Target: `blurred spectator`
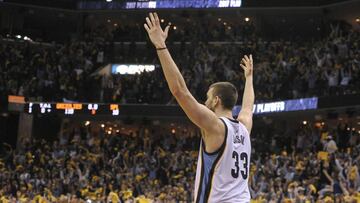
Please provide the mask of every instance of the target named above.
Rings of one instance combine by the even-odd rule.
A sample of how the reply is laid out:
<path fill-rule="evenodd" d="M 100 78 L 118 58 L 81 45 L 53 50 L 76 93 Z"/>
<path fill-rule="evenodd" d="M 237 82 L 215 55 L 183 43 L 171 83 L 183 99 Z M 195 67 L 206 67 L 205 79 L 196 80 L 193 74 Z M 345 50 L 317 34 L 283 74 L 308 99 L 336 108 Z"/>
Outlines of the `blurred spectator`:
<path fill-rule="evenodd" d="M 327 138 L 327 140 L 325 144 L 324 143 L 324 147 L 325 151 L 326 151 L 330 154 L 331 154 L 337 151 L 338 150 L 337 146 L 335 142 L 332 138 L 333 137 L 329 135 Z"/>

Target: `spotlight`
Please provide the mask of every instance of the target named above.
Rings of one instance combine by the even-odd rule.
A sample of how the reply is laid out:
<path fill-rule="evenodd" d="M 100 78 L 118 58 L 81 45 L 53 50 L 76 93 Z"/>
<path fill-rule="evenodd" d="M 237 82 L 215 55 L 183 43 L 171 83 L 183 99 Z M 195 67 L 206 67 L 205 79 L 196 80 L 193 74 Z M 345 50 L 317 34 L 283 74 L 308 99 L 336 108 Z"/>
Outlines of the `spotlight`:
<path fill-rule="evenodd" d="M 24 40 L 31 41 L 32 41 L 29 37 L 25 36 L 24 35 Z"/>
<path fill-rule="evenodd" d="M 245 21 L 248 22 L 250 21 L 250 18 L 249 17 L 245 17 Z"/>

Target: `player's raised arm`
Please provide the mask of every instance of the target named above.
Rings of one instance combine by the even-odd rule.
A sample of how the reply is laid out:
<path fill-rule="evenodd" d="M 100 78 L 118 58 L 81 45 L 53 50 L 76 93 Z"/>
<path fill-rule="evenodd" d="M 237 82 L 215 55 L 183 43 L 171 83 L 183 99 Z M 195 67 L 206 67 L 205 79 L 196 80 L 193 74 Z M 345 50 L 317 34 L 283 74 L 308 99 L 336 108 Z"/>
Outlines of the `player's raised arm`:
<path fill-rule="evenodd" d="M 150 13 L 146 20 L 144 26 L 148 34 L 151 41 L 157 49 L 157 53 L 161 64 L 162 69 L 171 92 L 181 107 L 192 122 L 202 129 L 211 134 L 216 133 L 220 133 L 224 131 L 224 127 L 222 123 L 212 111 L 207 108 L 203 105 L 197 102 L 188 89 L 184 80 L 177 66 L 171 56 L 166 46 L 165 40 L 166 40 L 170 26 L 170 24 L 163 30 L 161 27 L 157 13 Z"/>
<path fill-rule="evenodd" d="M 252 127 L 252 123 L 253 107 L 255 98 L 253 86 L 253 59 L 251 54 L 249 57 L 245 55 L 241 62 L 240 66 L 243 68 L 246 81 L 243 96 L 242 103 L 242 107 L 240 112 L 238 116 L 238 120 L 245 125 L 245 126 L 250 134 Z"/>

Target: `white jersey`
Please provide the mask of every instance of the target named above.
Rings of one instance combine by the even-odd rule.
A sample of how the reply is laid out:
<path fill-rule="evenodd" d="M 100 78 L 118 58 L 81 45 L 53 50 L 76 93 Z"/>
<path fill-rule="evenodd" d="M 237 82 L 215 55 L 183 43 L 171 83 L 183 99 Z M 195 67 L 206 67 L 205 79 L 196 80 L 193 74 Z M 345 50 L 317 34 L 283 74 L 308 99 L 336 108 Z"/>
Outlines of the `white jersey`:
<path fill-rule="evenodd" d="M 194 202 L 199 203 L 245 203 L 250 202 L 250 194 L 248 186 L 249 170 L 250 166 L 251 144 L 249 133 L 244 125 L 238 121 L 222 117 L 221 119 L 225 125 L 225 137 L 224 142 L 218 151 L 213 153 L 207 153 L 204 149 L 204 143 L 201 141 L 200 151 L 199 152 L 195 185 Z"/>

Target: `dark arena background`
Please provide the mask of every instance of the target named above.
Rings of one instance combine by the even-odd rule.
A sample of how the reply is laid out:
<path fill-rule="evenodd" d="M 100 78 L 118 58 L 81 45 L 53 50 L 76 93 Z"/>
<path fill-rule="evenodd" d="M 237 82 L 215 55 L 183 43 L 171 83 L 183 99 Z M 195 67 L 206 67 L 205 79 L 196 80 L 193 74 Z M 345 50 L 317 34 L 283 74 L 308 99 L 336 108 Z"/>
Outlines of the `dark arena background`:
<path fill-rule="evenodd" d="M 200 131 L 186 116 L 171 94 L 154 48 L 143 25 L 149 12 L 157 11 L 163 26 L 172 23 L 166 44 L 181 72 L 190 91 L 200 103 L 205 103 L 208 86 L 217 81 L 231 81 L 239 90 L 239 99 L 232 112 L 235 118 L 241 109 L 244 86 L 244 73 L 239 65 L 243 54 L 252 54 L 254 58 L 254 79 L 255 101 L 251 139 L 252 151 L 248 185 L 253 203 L 307 203 L 360 202 L 360 0 L 131 0 L 0 0 L 0 203 L 50 202 L 175 203 L 193 202 L 195 176 L 201 136 Z"/>

